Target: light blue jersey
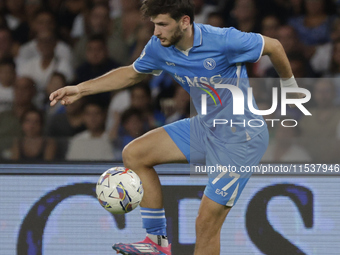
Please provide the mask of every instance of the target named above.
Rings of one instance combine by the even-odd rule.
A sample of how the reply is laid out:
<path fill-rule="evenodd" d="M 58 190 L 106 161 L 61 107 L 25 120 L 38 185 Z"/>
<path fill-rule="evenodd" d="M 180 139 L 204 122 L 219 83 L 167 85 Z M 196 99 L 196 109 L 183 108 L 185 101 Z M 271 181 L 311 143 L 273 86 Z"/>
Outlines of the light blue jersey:
<path fill-rule="evenodd" d="M 163 71 L 168 72 L 191 96 L 200 120 L 212 137 L 230 143 L 237 143 L 251 139 L 266 129 L 266 124 L 262 117 L 254 114 L 249 111 L 247 101 L 247 90 L 249 86 L 248 78 L 244 62 L 255 62 L 261 57 L 263 49 L 264 43 L 263 37 L 259 34 L 241 32 L 233 28 L 216 28 L 208 25 L 198 24 L 194 23 L 194 41 L 193 46 L 189 51 L 185 52 L 181 51 L 174 46 L 166 47 L 162 46 L 158 38 L 154 35 L 149 41 L 141 55 L 134 63 L 134 67 L 137 72 L 144 73 L 160 74 Z M 241 89 L 245 98 L 244 102 L 244 115 L 233 115 L 233 102 L 232 95 L 229 89 L 221 88 L 216 88 L 216 84 L 228 84 L 236 86 Z M 201 94 L 207 94 L 207 111 L 205 116 L 201 114 Z M 213 125 L 213 119 L 223 119 L 229 122 L 225 125 Z M 262 123 L 264 123 L 262 127 L 251 127 L 247 122 L 258 118 L 260 122 L 252 121 L 253 126 L 258 126 Z M 253 98 L 253 105 L 257 109 L 256 103 Z"/>
<path fill-rule="evenodd" d="M 158 38 L 154 36 L 149 41 L 141 55 L 134 63 L 134 67 L 137 72 L 157 75 L 164 71 L 169 73 L 192 97 L 198 115 L 190 119 L 184 119 L 163 127 L 190 163 L 202 163 L 208 166 L 234 166 L 236 172 L 230 173 L 208 172 L 209 181 L 204 193 L 208 197 L 214 201 L 223 205 L 234 206 L 252 173 L 239 171 L 245 166 L 253 166 L 258 164 L 268 146 L 268 133 L 266 124 L 262 117 L 255 115 L 249 110 L 247 100 L 247 91 L 249 84 L 246 68 L 243 62 L 255 62 L 261 57 L 264 45 L 264 38 L 259 34 L 241 32 L 233 28 L 216 28 L 208 25 L 194 24 L 194 40 L 193 47 L 185 52 L 181 51 L 174 46 L 166 47 L 162 46 Z M 216 88 L 222 84 L 226 84 L 234 86 L 241 90 L 244 96 L 244 114 L 240 115 L 233 114 L 233 97 L 231 91 L 226 88 Z M 228 120 L 226 125 L 214 125 L 214 120 L 219 119 Z M 206 109 L 202 112 L 202 94 L 206 96 Z M 252 97 L 253 106 L 257 109 L 256 103 Z M 248 125 L 250 120 L 253 125 Z"/>

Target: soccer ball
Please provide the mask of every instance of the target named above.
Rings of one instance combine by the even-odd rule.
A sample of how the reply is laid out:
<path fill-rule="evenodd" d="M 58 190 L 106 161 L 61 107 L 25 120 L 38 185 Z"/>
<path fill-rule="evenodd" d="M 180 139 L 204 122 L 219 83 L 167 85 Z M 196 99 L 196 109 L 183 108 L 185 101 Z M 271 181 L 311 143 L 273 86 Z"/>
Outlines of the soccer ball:
<path fill-rule="evenodd" d="M 96 187 L 96 191 L 97 197 L 101 205 L 108 211 L 114 214 L 122 214 L 127 213 L 131 211 L 137 207 L 141 201 L 143 196 L 143 189 L 141 181 L 137 174 L 131 170 L 127 168 L 121 167 L 113 167 L 104 172 L 100 177 L 97 183 Z"/>

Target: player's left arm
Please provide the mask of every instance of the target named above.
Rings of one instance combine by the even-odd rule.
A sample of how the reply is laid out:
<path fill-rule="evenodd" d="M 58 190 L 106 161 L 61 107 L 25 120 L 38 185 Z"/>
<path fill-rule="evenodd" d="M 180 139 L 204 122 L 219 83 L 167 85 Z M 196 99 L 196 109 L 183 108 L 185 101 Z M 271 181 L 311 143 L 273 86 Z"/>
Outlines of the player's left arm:
<path fill-rule="evenodd" d="M 293 75 L 291 67 L 289 61 L 281 43 L 276 39 L 271 38 L 269 37 L 263 36 L 264 40 L 264 45 L 262 55 L 268 55 L 274 67 L 278 74 L 281 79 L 288 79 L 292 77 Z"/>
<path fill-rule="evenodd" d="M 281 43 L 276 39 L 271 38 L 264 36 L 263 35 L 264 41 L 264 45 L 262 55 L 268 55 L 274 67 L 278 74 L 281 79 L 281 86 L 294 87 L 298 87 L 298 86 L 294 77 L 292 71 L 288 58 Z M 291 98 L 302 98 L 306 95 L 304 95 L 300 93 L 292 93 Z"/>

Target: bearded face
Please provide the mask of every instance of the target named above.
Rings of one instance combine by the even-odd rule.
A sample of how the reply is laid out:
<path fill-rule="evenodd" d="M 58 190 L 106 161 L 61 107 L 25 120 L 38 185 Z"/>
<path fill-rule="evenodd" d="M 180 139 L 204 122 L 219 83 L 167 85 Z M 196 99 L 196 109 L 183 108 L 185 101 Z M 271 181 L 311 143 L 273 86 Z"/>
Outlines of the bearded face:
<path fill-rule="evenodd" d="M 169 47 L 173 45 L 175 45 L 182 39 L 184 35 L 184 31 L 181 27 L 181 23 L 180 21 L 176 21 L 169 16 L 169 14 L 161 14 L 151 19 L 152 21 L 155 25 L 154 31 L 154 35 L 158 38 L 159 38 L 161 45 L 165 47 Z"/>
<path fill-rule="evenodd" d="M 161 45 L 165 47 L 169 47 L 173 45 L 176 45 L 183 37 L 184 32 L 182 31 L 181 30 L 179 25 L 177 25 L 176 29 L 170 37 L 171 38 L 159 38 L 161 41 Z M 165 40 L 162 40 L 163 39 Z"/>

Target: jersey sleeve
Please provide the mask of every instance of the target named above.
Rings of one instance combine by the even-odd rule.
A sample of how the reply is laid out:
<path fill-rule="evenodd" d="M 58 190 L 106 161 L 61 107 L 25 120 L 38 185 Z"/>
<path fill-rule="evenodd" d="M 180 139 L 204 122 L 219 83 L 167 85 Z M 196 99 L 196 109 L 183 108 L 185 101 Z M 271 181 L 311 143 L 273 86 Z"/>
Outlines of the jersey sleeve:
<path fill-rule="evenodd" d="M 262 55 L 263 50 L 264 46 L 264 40 L 261 34 L 255 33 L 250 33 L 242 32 L 232 27 L 226 35 L 227 45 L 226 51 L 228 60 L 231 64 L 247 62 L 257 62 Z"/>
<path fill-rule="evenodd" d="M 157 64 L 158 63 L 156 50 L 154 48 L 155 40 L 154 42 L 152 37 L 144 48 L 141 54 L 137 60 L 133 63 L 133 68 L 134 68 L 136 72 L 141 73 L 148 74 L 152 74 L 157 76 L 161 74 L 163 70 L 161 70 Z"/>

